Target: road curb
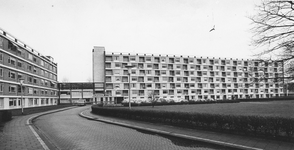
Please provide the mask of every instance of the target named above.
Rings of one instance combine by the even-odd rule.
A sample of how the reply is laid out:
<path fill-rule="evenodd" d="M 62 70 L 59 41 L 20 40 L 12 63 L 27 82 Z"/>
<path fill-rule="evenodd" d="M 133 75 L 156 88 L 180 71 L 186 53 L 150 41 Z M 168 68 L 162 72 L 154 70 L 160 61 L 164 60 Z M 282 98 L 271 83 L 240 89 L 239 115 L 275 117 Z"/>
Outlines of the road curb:
<path fill-rule="evenodd" d="M 164 135 L 166 135 L 179 138 L 191 140 L 203 142 L 211 144 L 217 145 L 234 148 L 245 150 L 263 150 L 263 149 L 252 147 L 236 144 L 219 141 L 213 140 L 208 139 L 194 136 L 192 136 L 181 134 L 170 132 L 160 130 L 149 128 L 142 127 L 134 125 L 130 125 L 130 124 L 113 121 L 104 119 L 102 119 L 95 117 L 88 116 L 84 114 L 85 109 L 84 111 L 80 112 L 79 115 L 80 116 L 87 119 L 95 121 L 98 121 L 111 124 L 117 125 L 129 128 L 146 131 Z"/>
<path fill-rule="evenodd" d="M 55 109 L 57 110 L 52 110 L 37 114 L 37 115 L 32 116 L 28 119 L 27 119 L 26 123 L 29 127 L 35 136 L 42 146 L 44 150 L 50 150 L 50 148 L 49 147 L 54 147 L 56 149 L 57 147 L 43 134 L 42 133 L 42 137 L 44 137 L 48 143 L 50 143 L 51 146 L 50 146 L 48 147 L 48 146 L 40 136 L 40 132 L 39 130 L 37 131 L 34 129 L 39 129 L 33 124 L 33 120 L 34 120 L 39 117 L 45 115 L 58 112 L 67 110 L 75 108 L 76 107 L 65 107 L 67 108 Z"/>

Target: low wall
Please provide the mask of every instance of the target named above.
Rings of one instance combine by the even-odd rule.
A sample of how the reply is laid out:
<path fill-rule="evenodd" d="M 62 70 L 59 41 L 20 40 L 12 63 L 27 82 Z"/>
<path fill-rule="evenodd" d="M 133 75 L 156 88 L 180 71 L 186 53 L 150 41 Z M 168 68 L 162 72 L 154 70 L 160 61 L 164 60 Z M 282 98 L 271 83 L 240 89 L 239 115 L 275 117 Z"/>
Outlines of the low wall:
<path fill-rule="evenodd" d="M 7 110 L 0 110 L 0 124 L 7 121 L 11 120 L 12 116 L 12 115 L 11 111 Z"/>

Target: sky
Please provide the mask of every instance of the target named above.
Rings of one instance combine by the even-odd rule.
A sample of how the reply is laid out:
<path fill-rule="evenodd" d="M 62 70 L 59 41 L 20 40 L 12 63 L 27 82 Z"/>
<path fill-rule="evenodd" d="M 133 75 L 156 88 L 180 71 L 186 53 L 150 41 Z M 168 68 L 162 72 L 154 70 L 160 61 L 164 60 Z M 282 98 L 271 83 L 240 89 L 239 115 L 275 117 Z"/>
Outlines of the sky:
<path fill-rule="evenodd" d="M 250 29 L 253 27 L 249 17 L 255 14 L 255 6 L 262 2 L 258 0 L 0 0 L 0 28 L 11 34 L 15 37 L 39 52 L 44 55 L 52 56 L 58 65 L 58 81 L 83 82 L 92 80 L 92 50 L 94 46 L 103 46 L 107 52 L 122 52 L 146 54 L 163 54 L 193 56 L 232 58 L 253 58 L 257 51 L 255 47 L 250 46 L 253 34 Z M 209 32 L 214 26 L 215 26 L 215 31 Z"/>

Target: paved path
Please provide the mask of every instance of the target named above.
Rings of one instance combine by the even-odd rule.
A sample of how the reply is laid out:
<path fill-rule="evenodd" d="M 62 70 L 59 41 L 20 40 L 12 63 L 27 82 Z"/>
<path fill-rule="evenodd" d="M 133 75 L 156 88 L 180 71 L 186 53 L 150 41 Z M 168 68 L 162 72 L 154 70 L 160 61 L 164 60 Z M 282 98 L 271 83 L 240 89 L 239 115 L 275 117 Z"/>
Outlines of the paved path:
<path fill-rule="evenodd" d="M 255 138 L 251 137 L 234 135 L 228 134 L 211 132 L 199 130 L 186 129 L 158 124 L 142 122 L 137 121 L 133 121 L 122 119 L 107 117 L 102 116 L 91 113 L 90 108 L 80 114 L 83 115 L 91 119 L 98 120 L 105 122 L 110 122 L 108 123 L 116 124 L 133 128 L 145 129 L 161 133 L 173 135 L 191 139 L 195 139 L 212 143 L 216 143 L 224 145 L 229 145 L 235 147 L 239 147 L 245 149 L 250 149 L 279 150 L 294 150 L 294 143 L 285 142 L 265 139 Z"/>
<path fill-rule="evenodd" d="M 143 132 L 128 128 L 110 124 L 90 120 L 83 118 L 78 115 L 81 111 L 88 107 L 81 107 L 77 108 L 42 116 L 35 120 L 34 125 L 38 127 L 38 129 L 43 131 L 46 136 L 50 139 L 50 142 L 54 144 L 58 149 L 67 150 L 77 149 L 80 150 L 96 150 L 94 149 L 103 150 L 193 150 L 213 150 L 218 149 L 227 150 L 227 148 L 199 143 L 200 142 L 181 143 L 179 143 L 183 141 L 168 138 L 154 134 Z"/>
<path fill-rule="evenodd" d="M 37 136 L 31 128 L 32 128 L 31 123 L 27 121 L 32 117 L 37 116 L 42 114 L 44 113 L 38 113 L 36 114 L 27 115 L 21 116 L 14 116 L 12 120 L 4 124 L 3 131 L 1 132 L 0 130 L 0 150 L 40 150 L 48 148 L 43 142 L 43 146 L 40 141 L 43 141 L 40 139 L 38 139 L 38 134 Z M 57 111 L 65 110 L 71 108 L 64 108 L 62 109 L 54 110 L 46 112 L 47 113 L 51 113 Z"/>

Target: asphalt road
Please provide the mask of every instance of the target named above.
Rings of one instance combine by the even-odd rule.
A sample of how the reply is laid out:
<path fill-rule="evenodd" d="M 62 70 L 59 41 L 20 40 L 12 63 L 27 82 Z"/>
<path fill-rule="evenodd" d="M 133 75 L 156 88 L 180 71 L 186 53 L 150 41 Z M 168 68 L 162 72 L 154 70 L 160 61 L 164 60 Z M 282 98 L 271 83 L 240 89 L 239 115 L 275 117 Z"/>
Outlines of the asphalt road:
<path fill-rule="evenodd" d="M 50 142 L 54 145 L 56 149 L 69 150 L 75 150 L 79 149 L 86 150 L 95 150 L 93 149 L 102 150 L 186 150 L 190 149 L 205 150 L 213 150 L 216 148 L 207 148 L 207 146 L 199 145 L 199 143 L 188 141 L 183 141 L 178 139 L 174 139 L 169 137 L 164 137 L 148 133 L 141 132 L 136 130 L 118 126 L 95 121 L 88 120 L 77 115 L 82 111 L 86 109 L 90 106 L 86 106 L 84 107 L 79 107 L 72 109 L 55 113 L 42 116 L 38 118 L 34 121 L 34 125 L 42 132 L 43 132 Z"/>

